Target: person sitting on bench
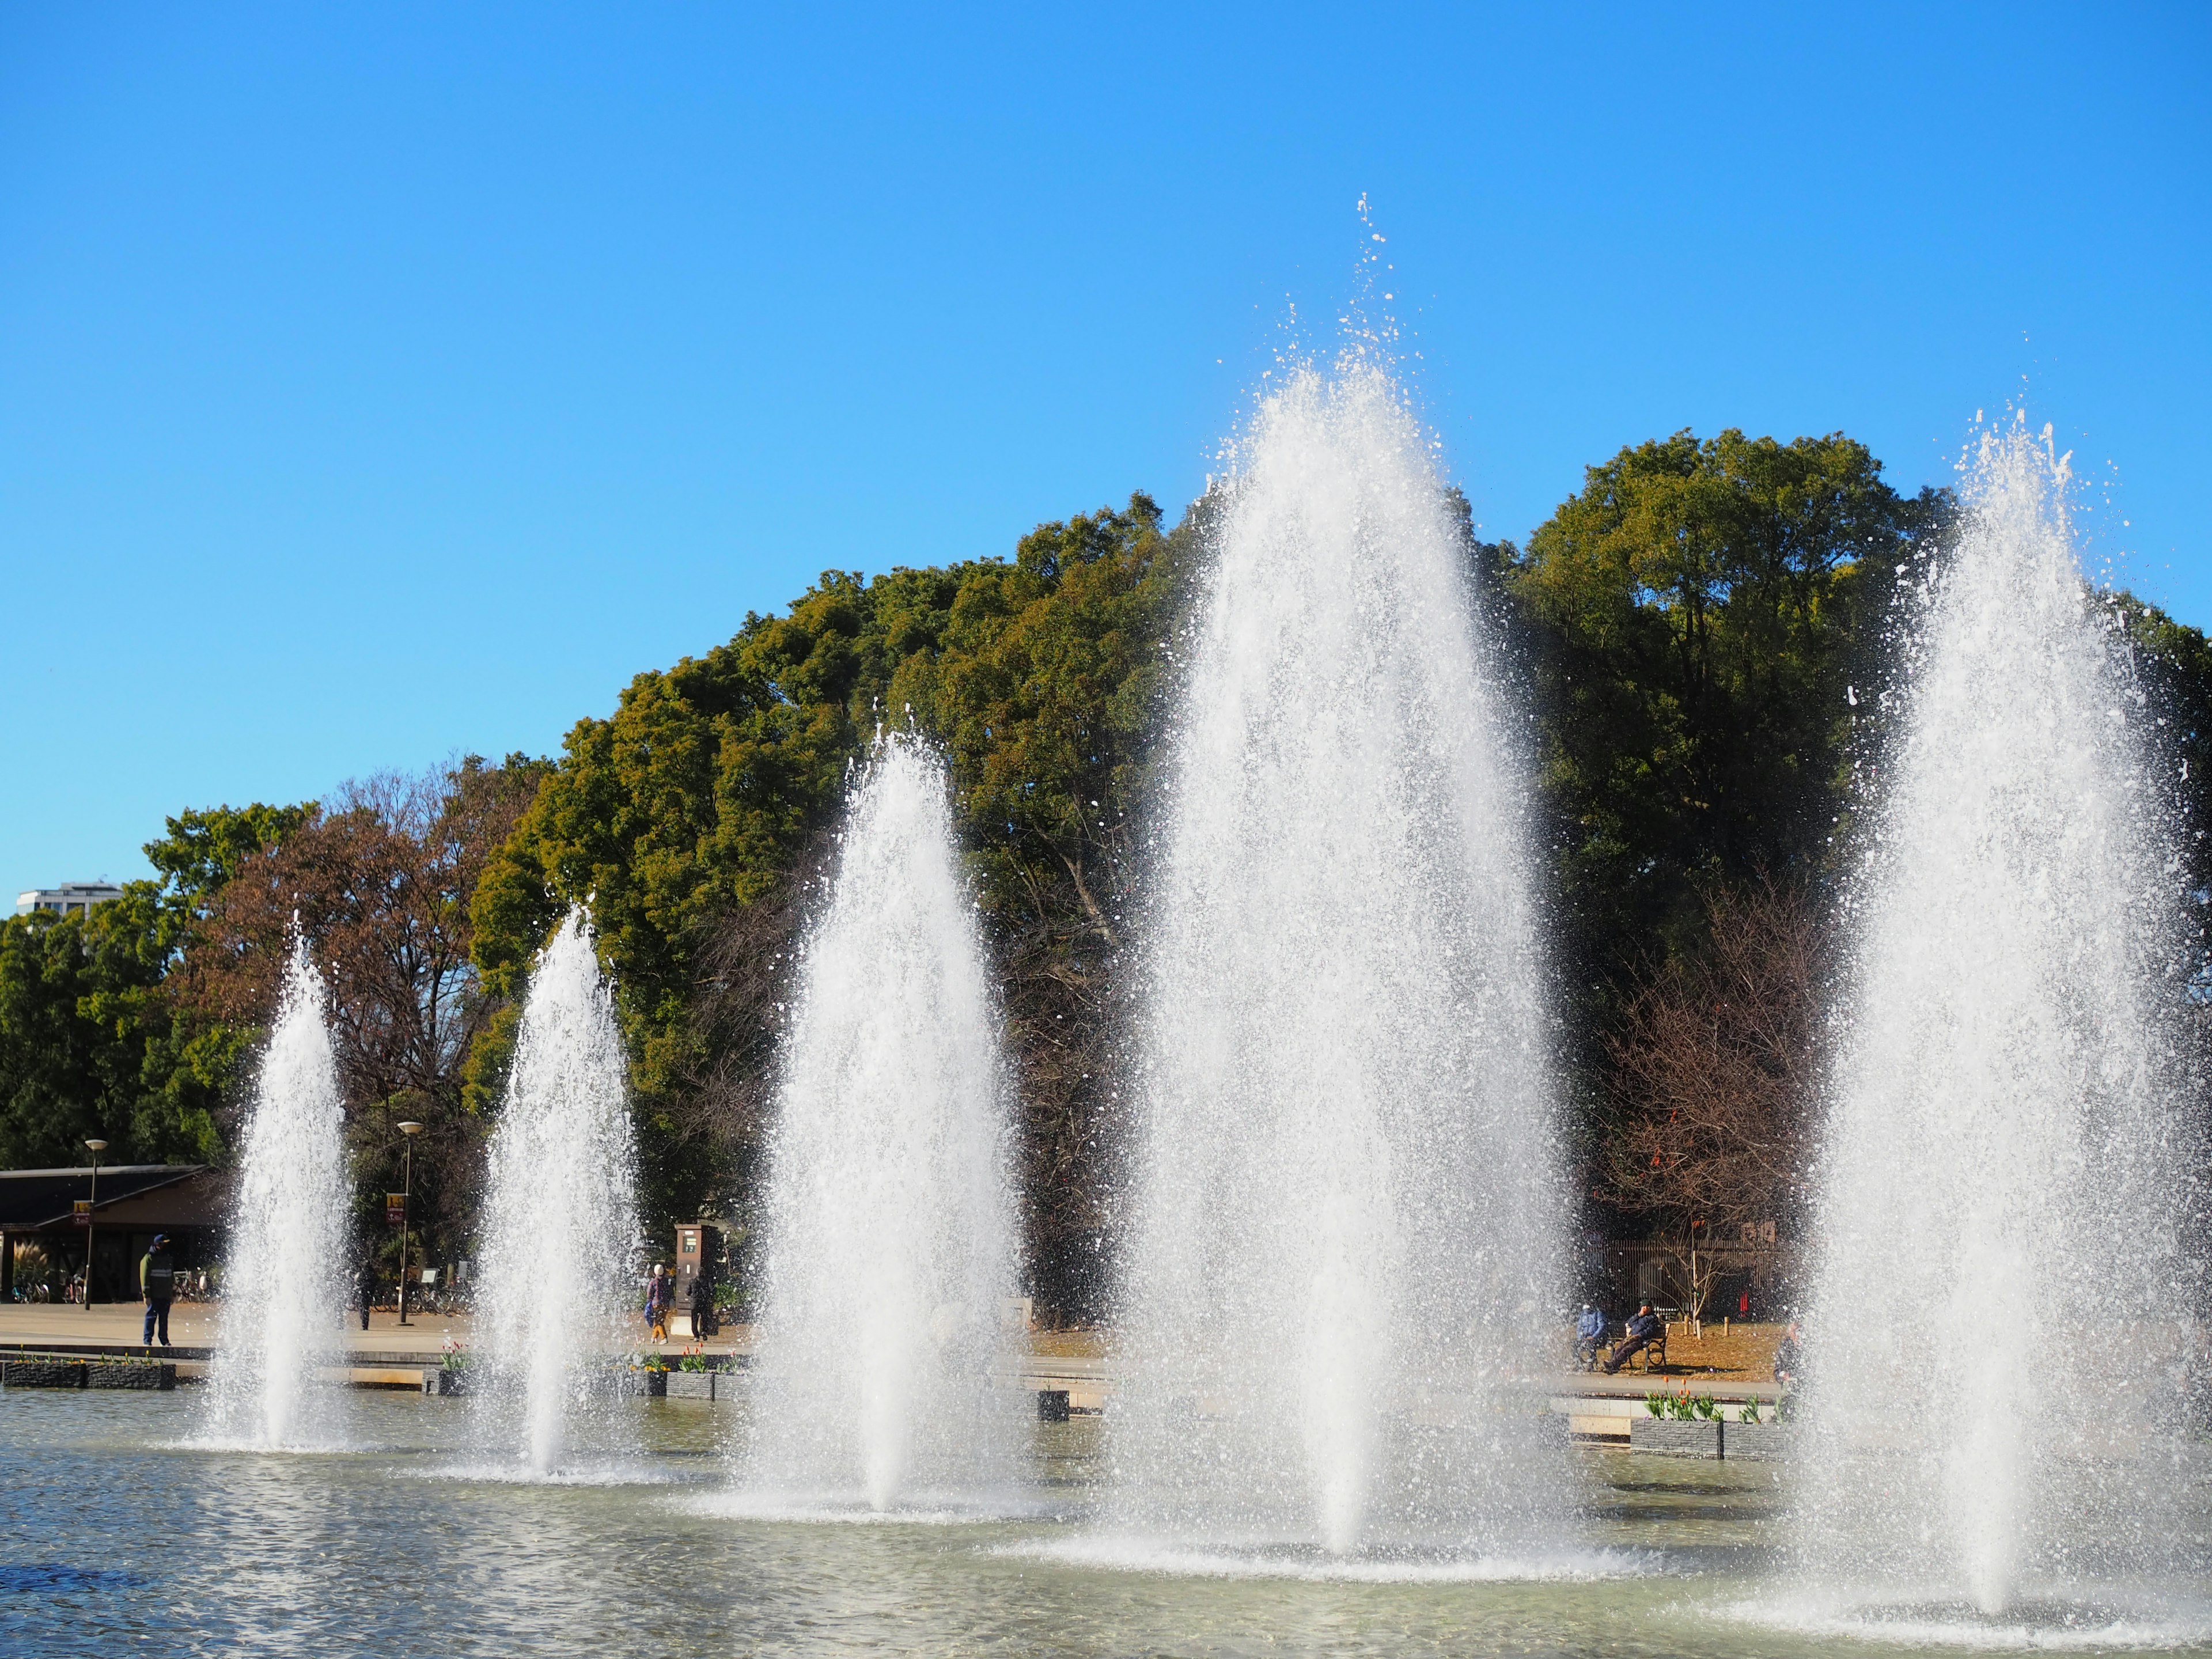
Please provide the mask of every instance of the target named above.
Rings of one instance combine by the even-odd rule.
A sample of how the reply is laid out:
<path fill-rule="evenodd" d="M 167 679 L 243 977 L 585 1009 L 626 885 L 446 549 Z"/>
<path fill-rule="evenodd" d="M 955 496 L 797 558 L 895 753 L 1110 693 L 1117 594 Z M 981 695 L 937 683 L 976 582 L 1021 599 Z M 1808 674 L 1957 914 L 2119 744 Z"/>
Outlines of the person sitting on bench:
<path fill-rule="evenodd" d="M 1801 1347 L 1801 1328 L 1798 1322 L 1791 1321 L 1777 1350 L 1773 1369 L 1774 1380 L 1786 1389 L 1796 1386 L 1802 1364 Z"/>
<path fill-rule="evenodd" d="M 1595 1367 L 1599 1350 L 1604 1346 L 1605 1318 L 1591 1304 L 1584 1303 L 1576 1327 L 1577 1341 L 1575 1350 L 1576 1363 L 1579 1366 Z"/>
<path fill-rule="evenodd" d="M 1642 1304 L 1638 1314 L 1627 1322 L 1624 1339 L 1614 1349 L 1604 1369 L 1608 1375 L 1616 1374 L 1626 1362 L 1663 1338 L 1664 1324 L 1654 1313 L 1651 1304 L 1648 1302 Z"/>

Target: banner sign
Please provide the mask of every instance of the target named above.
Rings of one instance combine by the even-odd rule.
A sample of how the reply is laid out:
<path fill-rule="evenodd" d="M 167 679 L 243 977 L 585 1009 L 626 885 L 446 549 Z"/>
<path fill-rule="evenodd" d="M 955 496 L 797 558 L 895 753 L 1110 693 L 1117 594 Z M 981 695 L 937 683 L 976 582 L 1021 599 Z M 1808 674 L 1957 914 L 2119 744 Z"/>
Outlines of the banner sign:
<path fill-rule="evenodd" d="M 404 1194 L 386 1194 L 386 1220 L 388 1225 L 395 1227 L 404 1226 L 406 1218 L 406 1198 Z"/>
<path fill-rule="evenodd" d="M 91 1200 L 75 1200 L 73 1219 L 75 1226 L 88 1228 L 91 1224 L 93 1206 Z"/>

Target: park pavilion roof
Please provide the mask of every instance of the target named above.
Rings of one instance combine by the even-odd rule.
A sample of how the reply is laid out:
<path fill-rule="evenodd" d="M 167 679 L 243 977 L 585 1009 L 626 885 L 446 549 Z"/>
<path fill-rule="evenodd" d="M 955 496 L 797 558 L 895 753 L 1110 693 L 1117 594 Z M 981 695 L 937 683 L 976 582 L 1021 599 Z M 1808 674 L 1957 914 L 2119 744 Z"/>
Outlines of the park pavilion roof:
<path fill-rule="evenodd" d="M 87 1168 L 0 1170 L 0 1230 L 38 1231 L 70 1222 L 76 1202 L 88 1196 L 94 1170 Z M 95 1215 L 121 1202 L 191 1180 L 206 1171 L 204 1165 L 106 1165 L 99 1167 Z"/>

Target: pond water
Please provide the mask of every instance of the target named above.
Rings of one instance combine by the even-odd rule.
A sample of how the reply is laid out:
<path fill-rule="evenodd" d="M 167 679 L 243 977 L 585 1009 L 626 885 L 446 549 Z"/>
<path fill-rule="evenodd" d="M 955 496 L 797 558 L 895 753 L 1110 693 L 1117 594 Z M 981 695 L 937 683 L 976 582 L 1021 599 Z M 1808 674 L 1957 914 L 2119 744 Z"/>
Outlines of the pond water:
<path fill-rule="evenodd" d="M 1580 1449 L 1571 1455 L 1585 1540 L 1573 1563 L 1606 1577 L 1480 1583 L 1440 1564 L 1405 1564 L 1357 1582 L 1315 1575 L 1311 1564 L 1173 1563 L 1095 1542 L 1083 1520 L 1099 1456 L 1097 1420 L 1037 1425 L 1045 1474 L 1036 1517 L 1021 1522 L 843 1524 L 732 1514 L 718 1443 L 736 1413 L 688 1401 L 629 1401 L 646 1452 L 634 1465 L 570 1484 L 521 1484 L 465 1462 L 469 1415 L 461 1401 L 359 1394 L 346 1401 L 360 1452 L 270 1455 L 193 1447 L 200 1401 L 191 1390 L 167 1395 L 15 1391 L 0 1395 L 0 1652 L 47 1655 L 150 1653 L 678 1655 L 740 1653 L 1097 1655 L 1783 1654 L 1836 1651 L 1834 1631 L 1790 1625 L 1768 1589 L 1782 1498 L 1773 1466 L 1699 1462 Z M 2189 1630 L 2209 1631 L 2185 1585 L 2157 1628 L 1981 1632 L 1971 1644 L 2107 1647 L 2116 1635 L 2186 1647 Z M 1855 1649 L 1877 1654 L 1948 1634 L 1940 1613 Z"/>

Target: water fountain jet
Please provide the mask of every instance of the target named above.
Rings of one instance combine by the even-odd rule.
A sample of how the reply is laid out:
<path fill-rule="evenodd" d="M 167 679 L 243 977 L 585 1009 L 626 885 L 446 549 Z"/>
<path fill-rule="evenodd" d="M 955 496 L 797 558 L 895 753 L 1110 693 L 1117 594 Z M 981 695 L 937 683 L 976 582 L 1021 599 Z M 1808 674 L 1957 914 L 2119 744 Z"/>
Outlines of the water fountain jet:
<path fill-rule="evenodd" d="M 627 1060 L 582 907 L 576 906 L 545 949 L 532 976 L 506 1100 L 490 1147 L 477 1304 L 477 1360 L 483 1377 L 478 1406 L 492 1443 L 514 1446 L 525 1472 L 541 1480 L 562 1471 L 579 1450 L 606 1456 L 632 1449 L 618 1437 L 618 1417 L 605 1409 L 617 1382 L 610 1362 L 623 1346 L 622 1316 L 629 1308 L 638 1229 L 634 1139 L 626 1097 Z"/>
<path fill-rule="evenodd" d="M 244 1131 L 222 1281 L 223 1294 L 216 1348 L 210 1365 L 210 1433 L 215 1437 L 274 1449 L 333 1443 L 332 1403 L 316 1389 L 316 1371 L 340 1349 L 341 1261 L 348 1197 L 343 1106 L 327 1024 L 324 981 L 301 942 L 287 961 L 276 1018 L 260 1066 Z"/>
<path fill-rule="evenodd" d="M 957 866 L 943 763 L 916 739 L 884 738 L 852 788 L 832 894 L 806 944 L 771 1142 L 753 1433 L 740 1477 L 748 1493 L 806 1506 L 862 1504 L 880 1514 L 915 1504 L 971 1507 L 998 1503 L 1018 1471 L 1022 1395 L 994 1376 L 1008 1358 L 999 1310 L 1015 1288 L 1018 1258 L 1006 1176 L 1006 1091 L 995 1039 L 999 1024 L 968 890 Z"/>
<path fill-rule="evenodd" d="M 1851 896 L 1856 952 L 1820 1165 L 1800 1545 L 1808 1582 L 1833 1599 L 1966 1606 L 1990 1619 L 2051 1598 L 2053 1585 L 2123 1579 L 2165 1558 L 2165 1477 L 2158 1473 L 2163 1354 L 2197 1301 L 2178 1252 L 2183 1133 L 2176 1103 L 2173 860 L 2144 702 L 2112 612 L 2086 586 L 2073 552 L 2063 467 L 2047 443 L 2019 425 L 1984 435 L 1966 475 L 1964 528 L 1955 551 L 1922 581 L 1872 855 Z M 2047 1364 L 2054 1340 L 2075 1351 Z"/>
<path fill-rule="evenodd" d="M 1383 368 L 1349 355 L 1330 372 L 1304 368 L 1260 407 L 1223 489 L 1188 684 L 1171 739 L 1171 819 L 1157 852 L 1132 1223 L 1121 1313 L 1127 1382 L 1111 1410 L 1112 1526 L 1156 1539 L 1349 1553 L 1398 1549 L 1492 1553 L 1554 1542 L 1553 1470 L 1518 1390 L 1552 1363 L 1564 1218 L 1551 1138 L 1552 1080 L 1516 717 L 1474 599 L 1471 540 L 1435 471 L 1429 443 Z"/>

